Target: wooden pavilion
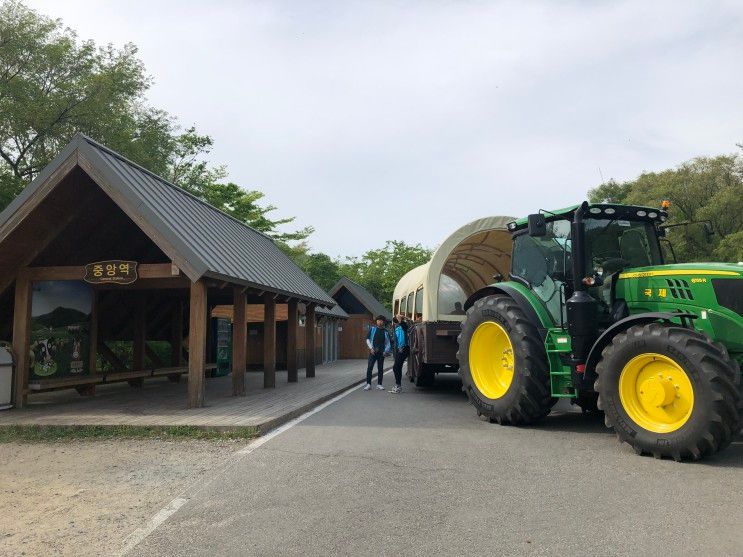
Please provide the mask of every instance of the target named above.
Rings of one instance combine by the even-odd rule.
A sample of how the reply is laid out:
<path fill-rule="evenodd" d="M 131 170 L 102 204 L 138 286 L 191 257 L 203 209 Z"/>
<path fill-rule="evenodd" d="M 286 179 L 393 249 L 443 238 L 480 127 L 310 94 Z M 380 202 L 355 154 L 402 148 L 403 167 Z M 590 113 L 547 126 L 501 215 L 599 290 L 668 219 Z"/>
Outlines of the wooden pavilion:
<path fill-rule="evenodd" d="M 188 407 L 204 406 L 206 370 L 215 357 L 213 345 L 208 342 L 211 309 L 218 305 L 234 306 L 231 349 L 233 395 L 244 395 L 248 345 L 247 306 L 260 305 L 263 311 L 262 360 L 265 387 L 275 387 L 277 354 L 276 328 L 278 304 L 287 307 L 286 342 L 281 346 L 290 381 L 297 381 L 299 308 L 302 304 L 306 329 L 315 330 L 316 309 L 332 308 L 336 302 L 308 277 L 269 238 L 85 136 L 79 134 L 0 215 L 0 339 L 10 340 L 16 361 L 14 401 L 17 408 L 26 405 L 29 392 L 74 387 L 82 394 L 93 394 L 96 384 L 127 380 L 134 388 L 150 376 L 167 376 L 175 381 L 188 374 Z M 32 303 L 36 284 L 71 280 L 90 290 L 91 302 L 84 327 L 89 348 L 77 367 L 62 376 L 43 376 L 39 363 L 52 352 L 49 342 L 34 345 L 37 352 L 31 352 Z M 304 365 L 308 378 L 315 375 L 316 334 L 307 334 L 304 339 Z M 131 345 L 131 355 L 125 358 L 110 347 L 123 341 Z M 74 357 L 80 359 L 79 341 L 56 341 L 56 345 L 67 343 Z M 167 358 L 152 348 L 157 343 L 171 346 Z"/>

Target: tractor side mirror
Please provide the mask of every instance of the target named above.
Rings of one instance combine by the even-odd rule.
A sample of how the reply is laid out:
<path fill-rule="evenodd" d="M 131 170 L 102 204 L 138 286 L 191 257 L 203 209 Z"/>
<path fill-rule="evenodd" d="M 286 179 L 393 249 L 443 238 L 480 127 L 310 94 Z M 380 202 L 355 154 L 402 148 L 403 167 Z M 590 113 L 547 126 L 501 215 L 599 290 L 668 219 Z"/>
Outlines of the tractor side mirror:
<path fill-rule="evenodd" d="M 528 215 L 528 236 L 546 236 L 546 222 L 545 215 L 541 213 Z"/>
<path fill-rule="evenodd" d="M 703 232 L 707 243 L 711 243 L 712 241 L 712 237 L 715 233 L 710 223 L 708 222 L 704 222 L 703 225 Z"/>

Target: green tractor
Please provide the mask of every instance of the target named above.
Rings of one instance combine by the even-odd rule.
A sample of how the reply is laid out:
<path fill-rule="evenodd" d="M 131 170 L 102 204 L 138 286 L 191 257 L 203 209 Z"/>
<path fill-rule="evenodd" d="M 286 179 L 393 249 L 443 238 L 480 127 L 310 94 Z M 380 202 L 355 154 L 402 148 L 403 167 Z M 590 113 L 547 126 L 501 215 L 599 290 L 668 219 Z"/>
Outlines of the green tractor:
<path fill-rule="evenodd" d="M 743 360 L 743 265 L 719 263 L 665 264 L 661 246 L 665 239 L 667 211 L 655 208 L 585 202 L 579 206 L 531 215 L 508 224 L 513 240 L 510 277 L 480 290 L 467 299 L 457 355 L 464 389 L 479 415 L 501 424 L 530 424 L 545 417 L 558 399 L 567 397 L 587 411 L 603 410 L 606 424 L 639 454 L 693 461 L 721 450 L 739 433 L 743 414 L 740 364 Z"/>

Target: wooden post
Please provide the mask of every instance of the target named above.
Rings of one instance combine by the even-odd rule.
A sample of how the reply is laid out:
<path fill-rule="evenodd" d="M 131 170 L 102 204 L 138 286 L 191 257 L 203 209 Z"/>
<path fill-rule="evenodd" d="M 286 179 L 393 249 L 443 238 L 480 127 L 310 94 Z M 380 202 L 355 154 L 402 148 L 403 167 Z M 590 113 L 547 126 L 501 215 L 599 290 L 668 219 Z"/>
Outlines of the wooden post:
<path fill-rule="evenodd" d="M 316 329 L 315 304 L 307 304 L 306 315 L 306 321 L 305 325 L 306 329 L 305 334 L 305 370 L 307 378 L 315 377 L 315 355 L 316 333 Z"/>
<path fill-rule="evenodd" d="M 274 388 L 276 384 L 276 306 L 272 293 L 265 293 L 263 297 L 264 301 L 264 356 L 263 360 L 264 374 L 264 388 Z"/>
<path fill-rule="evenodd" d="M 132 371 L 140 371 L 145 369 L 145 355 L 146 333 L 146 297 L 144 293 L 139 293 L 136 297 L 134 321 L 133 356 Z"/>
<path fill-rule="evenodd" d="M 89 339 L 89 359 L 88 364 L 89 372 L 92 376 L 98 372 L 97 367 L 98 326 L 99 320 L 98 316 L 99 294 L 96 289 L 91 289 L 91 309 Z"/>
<path fill-rule="evenodd" d="M 21 408 L 27 405 L 27 394 L 30 360 L 31 305 L 32 301 L 32 284 L 25 273 L 25 269 L 21 269 L 16 279 L 15 292 L 12 348 L 16 361 L 14 396 L 14 403 L 17 408 Z"/>
<path fill-rule="evenodd" d="M 232 337 L 232 376 L 233 396 L 242 396 L 246 394 L 245 383 L 245 377 L 247 358 L 247 332 L 246 297 L 242 288 L 238 287 L 233 287 L 233 314 Z"/>
<path fill-rule="evenodd" d="M 175 304 L 172 315 L 170 340 L 171 348 L 171 366 L 176 367 L 181 366 L 182 362 L 183 328 L 183 307 L 182 303 L 179 299 Z"/>
<path fill-rule="evenodd" d="M 286 353 L 288 382 L 298 382 L 297 352 L 298 320 L 298 301 L 295 299 L 290 299 L 288 303 L 287 328 L 287 355 Z"/>
<path fill-rule="evenodd" d="M 189 338 L 188 408 L 194 408 L 203 407 L 205 390 L 204 383 L 206 344 L 207 307 L 207 289 L 203 279 L 191 284 L 190 291 Z"/>

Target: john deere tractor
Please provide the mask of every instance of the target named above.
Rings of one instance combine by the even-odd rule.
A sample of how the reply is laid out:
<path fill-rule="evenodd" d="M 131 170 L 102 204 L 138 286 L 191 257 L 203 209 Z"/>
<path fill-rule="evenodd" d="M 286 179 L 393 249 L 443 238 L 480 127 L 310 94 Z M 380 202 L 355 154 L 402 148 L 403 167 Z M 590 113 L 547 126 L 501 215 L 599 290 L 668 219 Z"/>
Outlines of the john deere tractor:
<path fill-rule="evenodd" d="M 544 418 L 558 399 L 567 397 L 587 411 L 604 411 L 606 425 L 639 454 L 695 460 L 714 453 L 728 445 L 741 429 L 742 404 L 740 364 L 743 360 L 743 265 L 719 263 L 665 264 L 661 247 L 666 231 L 667 211 L 655 208 L 585 202 L 579 206 L 535 214 L 508 224 L 513 240 L 510 280 L 498 282 L 478 291 L 466 301 L 458 354 L 463 387 L 479 415 L 501 424 L 528 424 Z"/>

